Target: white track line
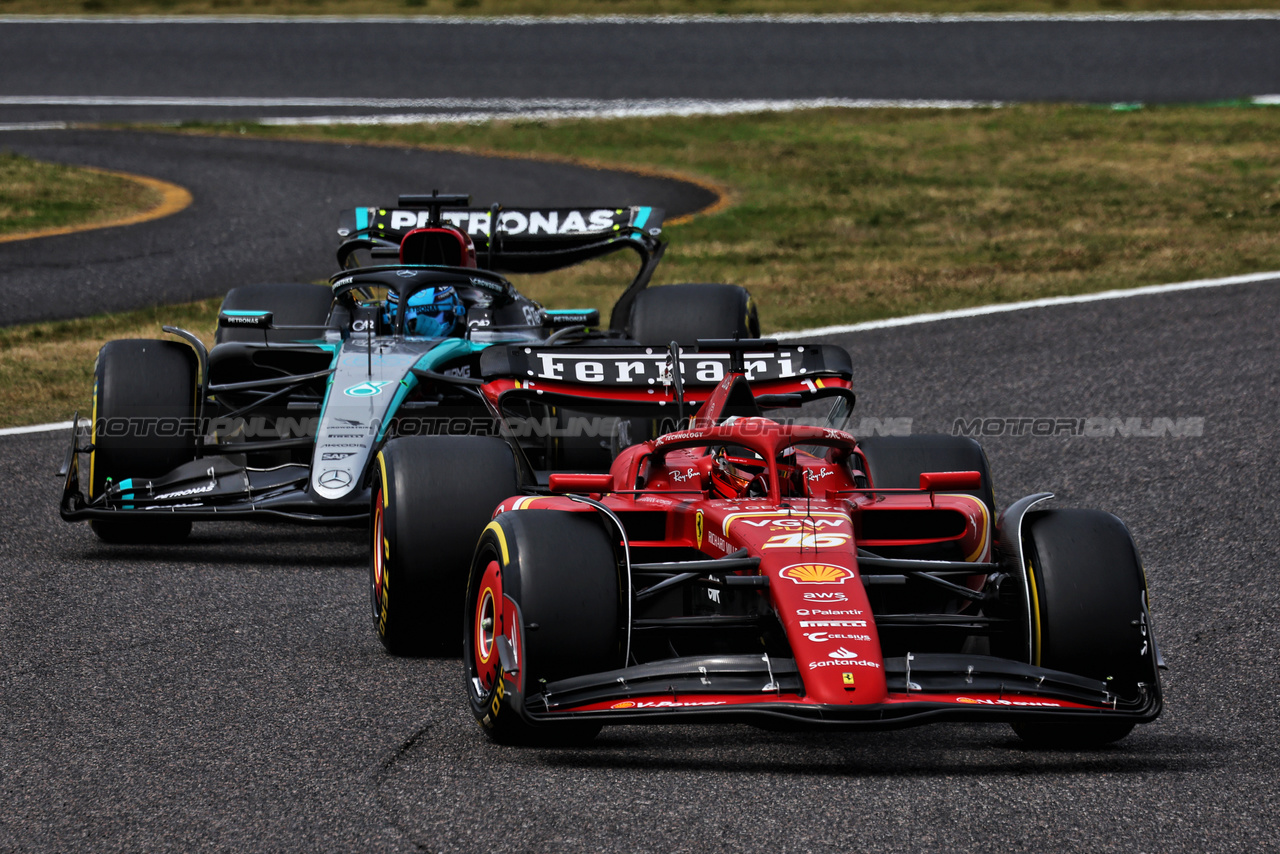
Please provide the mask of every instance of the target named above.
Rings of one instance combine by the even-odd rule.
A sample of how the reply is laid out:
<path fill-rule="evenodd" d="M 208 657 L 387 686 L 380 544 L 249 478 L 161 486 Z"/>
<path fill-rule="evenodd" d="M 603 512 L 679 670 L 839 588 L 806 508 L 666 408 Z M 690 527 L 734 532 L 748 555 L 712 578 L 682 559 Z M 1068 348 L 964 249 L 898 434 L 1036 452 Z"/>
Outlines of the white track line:
<path fill-rule="evenodd" d="M 770 337 L 782 340 L 853 333 L 1019 311 L 1040 308 L 1161 294 L 1182 291 L 1252 283 L 1280 279 L 1280 271 L 1276 271 L 1168 284 L 1146 286 L 1088 294 L 1047 298 L 1013 303 L 992 305 L 934 313 L 921 314 L 853 324 L 823 327 L 775 334 Z"/>
<path fill-rule="evenodd" d="M 72 421 L 61 422 L 27 426 L 0 429 L 0 436 L 6 436 L 57 431 L 64 430 L 69 430 L 73 425 Z"/>
<path fill-rule="evenodd" d="M 1275 271 L 1169 284 L 1157 285 L 1073 296 L 1058 297 L 903 317 L 846 325 L 824 327 L 773 334 L 771 338 L 786 340 L 860 332 L 1032 309 L 1161 294 L 1182 291 L 1261 282 L 1280 279 L 1280 271 Z M 74 422 L 65 422 L 0 429 L 0 436 L 69 430 Z"/>
<path fill-rule="evenodd" d="M 643 114 L 648 110 L 757 110 L 766 108 L 788 110 L 828 107 L 935 106 L 972 106 L 995 105 L 1001 102 L 925 99 L 859 99 L 837 98 L 797 99 L 721 99 L 663 98 L 657 99 L 527 98 L 381 98 L 359 97 L 282 97 L 100 96 L 0 95 L 0 106 L 112 106 L 289 107 L 361 107 L 369 109 L 422 109 L 512 111 L 532 109 L 574 111 L 634 109 Z"/>
<path fill-rule="evenodd" d="M 816 99 L 730 99 L 722 100 L 666 99 L 446 98 L 431 99 L 300 97 L 75 96 L 10 96 L 0 96 L 0 106 L 127 107 L 185 106 L 207 108 L 339 108 L 436 110 L 432 112 L 399 112 L 361 115 L 261 116 L 243 120 L 269 126 L 442 124 L 447 123 L 481 123 L 497 120 L 537 120 L 720 116 L 819 109 L 920 109 L 955 110 L 1006 107 L 1006 102 L 961 100 L 820 98 Z M 69 130 L 79 124 L 72 121 L 0 123 L 0 131 Z M 1259 95 L 1247 100 L 1258 106 L 1280 106 L 1280 95 Z"/>
<path fill-rule="evenodd" d="M 359 116 L 345 115 L 260 118 L 258 123 L 269 126 L 338 125 L 385 125 L 453 123 L 481 123 L 498 120 L 616 119 L 620 118 L 718 116 L 828 108 L 861 109 L 954 109 L 999 108 L 1003 103 L 968 101 L 843 99 L 696 101 L 679 99 L 668 101 L 633 101 L 599 102 L 598 105 L 572 109 L 538 109 L 507 112 L 500 111 L 388 114 Z"/>
<path fill-rule="evenodd" d="M 909 13 L 821 14 L 689 15 L 601 15 L 474 17 L 434 16 L 283 16 L 261 15 L 224 16 L 198 15 L 144 15 L 124 17 L 11 15 L 0 15 L 0 24 L 88 24 L 92 25 L 221 24 L 334 24 L 350 27 L 365 24 L 484 26 L 592 25 L 609 24 L 621 25 L 746 24 L 865 24 L 898 23 L 920 24 L 1045 22 L 1049 23 L 1190 21 L 1195 22 L 1280 20 L 1280 10 L 1244 10 L 1240 11 L 1187 11 L 1115 13 L 963 13 L 933 14 Z"/>

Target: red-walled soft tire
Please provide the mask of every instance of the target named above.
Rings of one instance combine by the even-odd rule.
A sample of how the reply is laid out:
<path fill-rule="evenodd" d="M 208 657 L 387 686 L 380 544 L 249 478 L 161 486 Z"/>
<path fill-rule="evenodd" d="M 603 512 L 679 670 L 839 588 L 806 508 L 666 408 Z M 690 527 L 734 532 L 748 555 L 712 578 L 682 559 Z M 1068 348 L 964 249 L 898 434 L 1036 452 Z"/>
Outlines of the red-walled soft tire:
<path fill-rule="evenodd" d="M 611 538 L 595 512 L 569 512 L 537 509 L 502 513 L 485 529 L 473 559 L 467 595 L 463 655 L 466 691 L 473 714 L 488 736 L 498 743 L 533 745 L 577 743 L 593 738 L 600 729 L 599 723 L 561 721 L 541 726 L 533 725 L 521 714 L 524 698 L 538 694 L 547 682 L 622 667 L 623 616 L 619 567 Z M 518 665 L 515 674 L 504 669 L 498 644 L 510 643 L 511 660 Z"/>

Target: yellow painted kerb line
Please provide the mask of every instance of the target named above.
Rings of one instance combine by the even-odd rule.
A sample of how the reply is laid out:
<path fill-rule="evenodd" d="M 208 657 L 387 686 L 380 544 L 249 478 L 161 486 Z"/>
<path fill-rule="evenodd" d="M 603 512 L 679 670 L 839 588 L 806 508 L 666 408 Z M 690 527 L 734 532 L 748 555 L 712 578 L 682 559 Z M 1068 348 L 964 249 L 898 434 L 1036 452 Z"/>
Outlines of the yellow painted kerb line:
<path fill-rule="evenodd" d="M 114 176 L 140 184 L 159 192 L 162 197 L 160 204 L 150 209 L 113 220 L 30 231 L 0 236 L 0 242 L 10 242 L 134 224 L 154 220 L 177 213 L 189 206 L 193 200 L 190 192 L 181 186 L 150 177 L 91 167 L 77 167 L 97 173 Z"/>

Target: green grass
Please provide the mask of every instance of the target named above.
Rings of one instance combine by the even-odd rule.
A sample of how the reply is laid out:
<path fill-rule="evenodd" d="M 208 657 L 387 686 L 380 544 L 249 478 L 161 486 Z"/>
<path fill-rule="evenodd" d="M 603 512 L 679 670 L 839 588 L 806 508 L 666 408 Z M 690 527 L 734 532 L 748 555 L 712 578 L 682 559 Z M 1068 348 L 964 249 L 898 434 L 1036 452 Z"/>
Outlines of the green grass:
<path fill-rule="evenodd" d="M 155 14 L 278 15 L 442 15 L 446 16 L 675 14 L 842 13 L 892 12 L 940 14 L 958 12 L 1126 12 L 1158 10 L 1230 10 L 1278 8 L 1280 0 L 0 0 L 0 14 L 83 15 Z"/>
<path fill-rule="evenodd" d="M 1123 112 L 1083 107 L 1024 106 L 989 110 L 834 110 L 732 117 L 601 121 L 501 122 L 478 125 L 289 129 L 244 127 L 246 134 L 423 146 L 545 158 L 674 172 L 725 188 L 731 203 L 720 211 L 667 227 L 671 243 L 656 282 L 725 281 L 746 285 L 758 299 L 765 332 L 1280 268 L 1280 108 L 1165 107 Z M 7 425 L 64 419 L 88 401 L 90 366 L 98 344 L 113 337 L 159 335 L 159 325 L 170 320 L 211 335 L 217 300 L 102 319 L 0 329 L 0 422 Z M 550 307 L 610 306 L 630 270 L 625 261 L 609 261 L 547 277 L 527 277 L 517 284 Z M 237 127 L 191 129 L 187 132 L 240 134 Z M 500 199 L 507 204 L 536 204 L 538 199 Z"/>
<path fill-rule="evenodd" d="M 121 216 L 155 207 L 161 200 L 160 192 L 119 176 L 92 170 L 40 162 L 0 149 L 0 238 L 60 228 L 112 221 Z"/>
<path fill-rule="evenodd" d="M 733 203 L 722 212 L 667 229 L 671 244 L 656 281 L 731 281 L 748 287 L 758 299 L 767 330 L 789 329 L 1259 270 L 1280 268 L 1280 109 L 1173 107 L 1121 112 L 1083 107 L 1025 106 L 990 110 L 829 110 L 733 117 L 597 121 L 529 122 L 383 128 L 257 129 L 265 135 L 380 141 L 556 158 L 569 152 L 594 163 L 652 167 L 700 177 L 727 188 Z M 595 294 L 575 272 L 548 289 L 527 288 L 550 303 L 580 302 Z M 531 199 L 505 199 L 508 204 L 537 203 Z M 612 293 L 595 299 L 605 309 Z"/>
<path fill-rule="evenodd" d="M 119 338 L 149 338 L 166 337 L 161 328 L 164 324 L 199 330 L 211 346 L 219 299 L 176 306 L 160 306 L 137 311 L 79 319 L 0 328 L 0 427 L 68 420 L 76 409 L 87 418 L 90 411 L 94 363 L 98 349 L 107 341 Z"/>

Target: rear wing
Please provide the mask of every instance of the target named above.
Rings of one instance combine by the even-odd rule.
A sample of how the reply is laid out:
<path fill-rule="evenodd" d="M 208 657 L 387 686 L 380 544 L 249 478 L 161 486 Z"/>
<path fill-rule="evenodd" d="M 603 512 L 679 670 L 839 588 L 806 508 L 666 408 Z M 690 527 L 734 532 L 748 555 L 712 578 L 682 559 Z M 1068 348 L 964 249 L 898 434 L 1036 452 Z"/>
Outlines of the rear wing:
<path fill-rule="evenodd" d="M 828 396 L 833 389 L 849 390 L 853 381 L 850 354 L 836 345 L 780 345 L 767 339 L 725 343 L 724 349 L 707 340 L 698 347 L 680 348 L 678 372 L 669 348 L 634 346 L 495 346 L 483 351 L 479 364 L 484 382 L 510 381 L 515 388 L 583 397 L 605 396 L 614 399 L 635 397 L 639 400 L 663 400 L 684 393 L 691 399 L 704 399 L 729 375 L 740 372 L 752 386 L 773 397 L 794 398 L 789 403 Z M 751 352 L 732 352 L 750 346 Z"/>
<path fill-rule="evenodd" d="M 623 249 L 631 249 L 639 254 L 645 267 L 660 253 L 664 209 L 650 206 L 533 208 L 471 207 L 467 196 L 437 195 L 429 196 L 401 196 L 396 207 L 362 207 L 340 211 L 338 233 L 343 240 L 338 250 L 338 261 L 345 270 L 354 252 L 364 249 L 380 263 L 395 263 L 402 238 L 413 229 L 444 225 L 455 226 L 469 235 L 475 244 L 478 266 L 497 272 L 514 273 L 550 272 Z"/>

